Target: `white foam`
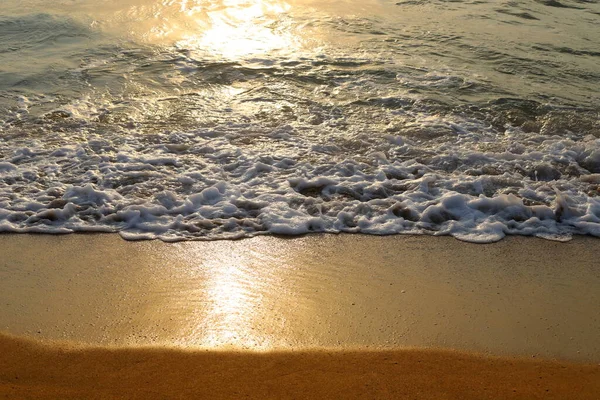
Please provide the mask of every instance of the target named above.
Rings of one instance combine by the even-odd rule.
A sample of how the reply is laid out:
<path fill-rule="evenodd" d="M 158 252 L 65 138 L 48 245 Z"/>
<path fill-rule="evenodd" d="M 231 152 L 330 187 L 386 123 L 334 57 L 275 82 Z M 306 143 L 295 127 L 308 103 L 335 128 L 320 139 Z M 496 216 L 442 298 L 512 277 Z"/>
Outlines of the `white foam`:
<path fill-rule="evenodd" d="M 193 240 L 246 237 L 264 233 L 295 235 L 313 232 L 345 232 L 375 234 L 417 234 L 450 235 L 471 242 L 494 242 L 508 235 L 528 235 L 563 241 L 577 234 L 600 236 L 600 140 L 593 136 L 564 130 L 555 135 L 527 132 L 507 124 L 504 129 L 490 126 L 489 121 L 458 113 L 439 113 L 413 100 L 386 95 L 373 100 L 397 105 L 380 113 L 383 122 L 332 105 L 297 107 L 298 118 L 272 124 L 267 114 L 276 112 L 278 102 L 237 100 L 218 110 L 236 109 L 210 127 L 163 126 L 148 130 L 136 115 L 128 115 L 124 123 L 98 123 L 99 114 L 116 111 L 122 104 L 104 104 L 86 96 L 54 110 L 68 113 L 64 126 L 54 121 L 40 123 L 42 134 L 23 135 L 19 126 L 6 128 L 13 136 L 5 135 L 0 142 L 0 150 L 5 157 L 0 163 L 0 231 L 60 233 L 82 231 L 118 232 L 127 239 Z M 444 87 L 457 83 L 449 76 L 428 74 L 426 78 L 433 87 Z M 157 99 L 135 99 L 137 108 L 157 110 Z M 339 94 L 360 85 L 355 81 L 337 86 Z M 21 99 L 19 105 L 30 110 L 37 105 Z"/>

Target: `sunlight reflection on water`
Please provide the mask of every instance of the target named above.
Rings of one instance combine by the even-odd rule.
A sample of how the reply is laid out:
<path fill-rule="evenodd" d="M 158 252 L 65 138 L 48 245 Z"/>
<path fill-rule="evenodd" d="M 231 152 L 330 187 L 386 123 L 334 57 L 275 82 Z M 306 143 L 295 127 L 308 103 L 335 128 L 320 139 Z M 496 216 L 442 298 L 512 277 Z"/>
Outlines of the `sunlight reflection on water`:
<path fill-rule="evenodd" d="M 300 44 L 299 31 L 293 26 L 291 16 L 292 6 L 290 2 L 279 0 L 187 0 L 176 1 L 166 0 L 161 2 L 151 1 L 132 1 L 107 7 L 109 11 L 94 13 L 100 22 L 94 20 L 93 25 L 105 31 L 113 33 L 125 30 L 127 35 L 137 40 L 142 39 L 147 42 L 169 45 L 175 44 L 179 48 L 231 59 L 252 55 L 264 54 L 274 50 L 286 49 L 291 51 Z"/>
<path fill-rule="evenodd" d="M 194 16 L 198 27 L 197 32 L 191 31 L 178 43 L 179 47 L 201 49 L 230 58 L 265 53 L 272 50 L 292 46 L 297 41 L 293 33 L 289 31 L 289 24 L 278 22 L 278 19 L 292 7 L 288 3 L 275 0 L 248 1 L 244 0 L 227 0 L 215 7 L 208 7 L 208 12 L 201 8 L 199 12 L 193 12 L 194 6 L 186 6 L 185 12 Z"/>

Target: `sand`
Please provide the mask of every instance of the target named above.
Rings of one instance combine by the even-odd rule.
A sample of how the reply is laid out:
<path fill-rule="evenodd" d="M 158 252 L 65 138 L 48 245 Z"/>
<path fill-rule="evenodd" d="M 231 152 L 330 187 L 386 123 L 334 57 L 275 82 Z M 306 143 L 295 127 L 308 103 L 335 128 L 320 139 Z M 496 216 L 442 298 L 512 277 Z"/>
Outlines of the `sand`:
<path fill-rule="evenodd" d="M 600 392 L 600 366 L 476 356 L 454 352 L 415 350 L 367 352 L 275 352 L 259 353 L 183 351 L 163 349 L 69 349 L 37 345 L 31 342 L 0 336 L 0 398 L 21 399 L 164 399 L 171 398 L 194 399 L 363 399 L 528 399 L 597 399 Z"/>
<path fill-rule="evenodd" d="M 476 245 L 445 237 L 318 235 L 289 239 L 262 237 L 238 241 L 165 243 L 157 241 L 128 242 L 115 235 L 0 235 L 0 331 L 38 339 L 67 340 L 97 345 L 171 345 L 260 350 L 322 348 L 347 349 L 386 349 L 402 347 L 439 347 L 504 355 L 521 355 L 582 361 L 600 361 L 600 288 L 599 240 L 592 238 L 579 238 L 566 244 L 531 238 L 509 238 L 493 245 Z"/>
<path fill-rule="evenodd" d="M 260 237 L 238 241 L 164 243 L 156 241 L 128 242 L 110 235 L 0 235 L 0 330 L 11 336 L 0 337 L 0 397 L 15 398 L 235 398 L 383 398 L 567 398 L 598 399 L 600 391 L 600 267 L 597 261 L 600 240 L 580 237 L 566 244 L 531 238 L 509 238 L 493 245 L 476 245 L 445 237 L 318 235 L 295 238 Z"/>

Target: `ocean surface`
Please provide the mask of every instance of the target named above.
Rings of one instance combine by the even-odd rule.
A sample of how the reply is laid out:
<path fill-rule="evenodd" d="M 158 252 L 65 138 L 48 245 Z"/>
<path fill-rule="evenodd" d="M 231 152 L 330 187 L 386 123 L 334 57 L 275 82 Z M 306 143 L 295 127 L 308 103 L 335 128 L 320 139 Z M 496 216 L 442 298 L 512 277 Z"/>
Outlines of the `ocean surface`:
<path fill-rule="evenodd" d="M 312 232 L 358 232 L 370 234 L 420 234 L 449 235 L 472 242 L 493 242 L 507 235 L 531 235 L 563 241 L 579 234 L 600 235 L 600 3 L 596 0 L 441 1 L 405 0 L 2 0 L 0 6 L 0 232 L 64 233 L 80 231 L 118 232 L 126 239 L 182 240 L 236 238 L 265 234 L 297 235 Z"/>

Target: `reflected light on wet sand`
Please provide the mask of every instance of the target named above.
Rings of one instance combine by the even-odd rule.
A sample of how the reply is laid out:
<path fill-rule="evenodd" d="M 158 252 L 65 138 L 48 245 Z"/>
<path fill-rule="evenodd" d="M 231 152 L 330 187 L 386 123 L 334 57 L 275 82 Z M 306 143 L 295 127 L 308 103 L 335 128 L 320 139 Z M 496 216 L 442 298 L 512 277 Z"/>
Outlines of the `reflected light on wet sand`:
<path fill-rule="evenodd" d="M 52 340 L 72 340 L 91 344 L 192 346 L 207 349 L 249 349 L 254 351 L 319 348 L 355 348 L 446 347 L 504 354 L 543 355 L 547 357 L 598 360 L 600 349 L 596 342 L 600 321 L 598 309 L 600 278 L 597 273 L 597 238 L 579 239 L 561 246 L 539 239 L 512 238 L 485 248 L 448 237 L 379 237 L 355 235 L 317 235 L 284 240 L 266 236 L 237 241 L 165 243 L 156 241 L 125 242 L 116 235 L 3 235 L 0 239 L 4 251 L 0 271 L 0 329 L 8 333 Z M 516 260 L 504 256 L 515 253 Z"/>
<path fill-rule="evenodd" d="M 219 247 L 223 247 L 217 257 L 207 257 L 200 249 L 191 248 L 178 252 L 178 256 L 184 258 L 186 263 L 195 264 L 190 273 L 196 275 L 194 281 L 202 284 L 195 293 L 201 304 L 196 308 L 188 309 L 188 323 L 182 327 L 189 330 L 183 334 L 187 345 L 191 343 L 209 348 L 251 348 L 255 350 L 265 350 L 274 347 L 269 332 L 261 328 L 261 321 L 267 318 L 274 322 L 277 318 L 273 316 L 267 317 L 269 311 L 263 301 L 265 293 L 272 296 L 273 288 L 281 286 L 283 277 L 276 271 L 256 265 L 257 257 L 248 256 L 248 249 L 239 250 L 236 246 L 223 241 Z M 278 257 L 285 258 L 281 253 Z"/>
<path fill-rule="evenodd" d="M 253 318 L 256 314 L 255 308 L 260 307 L 261 296 L 252 290 L 260 284 L 254 281 L 252 276 L 249 272 L 247 264 L 235 262 L 235 257 L 233 259 L 209 267 L 211 271 L 207 281 L 207 289 L 206 293 L 209 303 L 207 310 L 208 316 L 202 323 L 206 325 L 201 341 L 205 346 L 213 348 L 225 345 L 235 345 L 239 347 L 269 347 L 268 339 L 263 337 L 259 338 L 254 333 Z"/>

